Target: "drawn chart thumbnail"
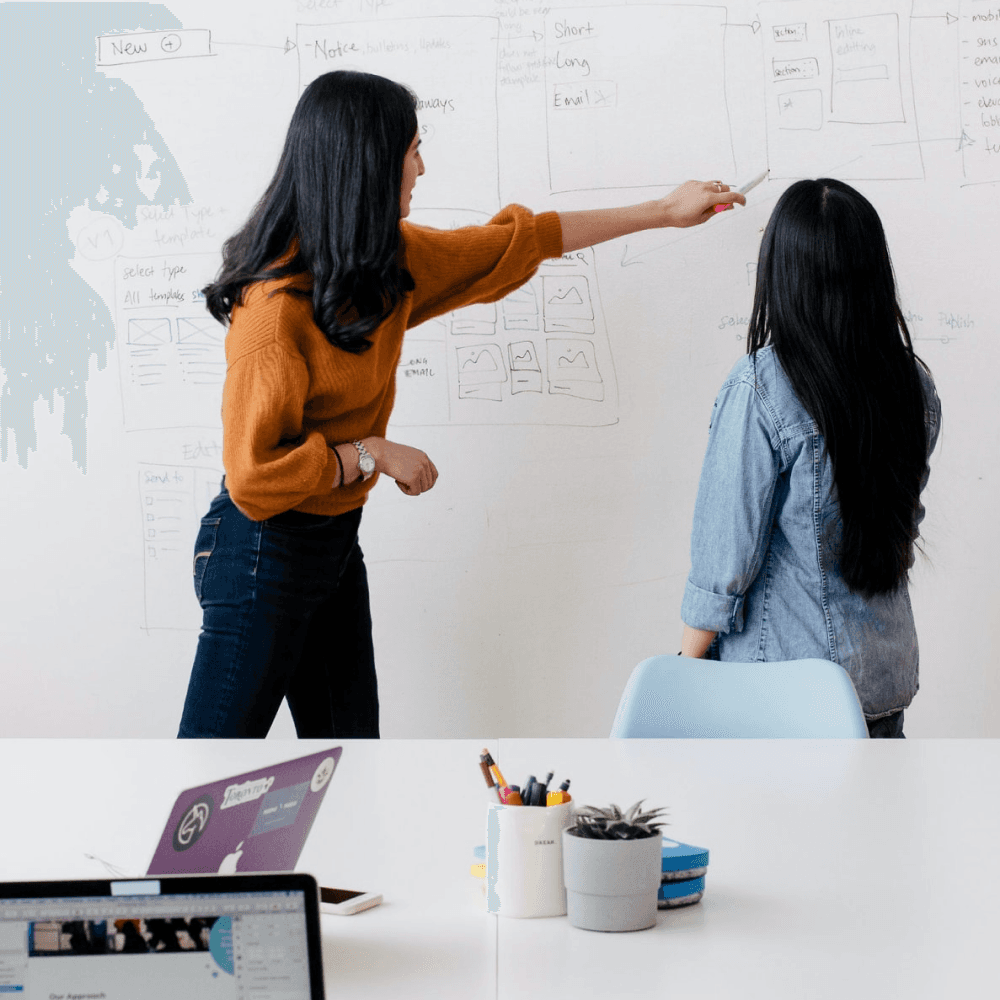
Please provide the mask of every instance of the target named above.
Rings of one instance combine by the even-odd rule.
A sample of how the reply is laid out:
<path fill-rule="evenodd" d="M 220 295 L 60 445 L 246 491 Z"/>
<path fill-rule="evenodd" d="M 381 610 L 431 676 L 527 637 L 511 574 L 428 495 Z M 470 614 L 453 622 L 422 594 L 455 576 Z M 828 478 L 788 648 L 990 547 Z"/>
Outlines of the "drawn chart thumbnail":
<path fill-rule="evenodd" d="M 488 399 L 500 402 L 502 398 L 502 386 L 507 380 L 507 375 L 499 347 L 493 344 L 486 344 L 473 347 L 461 347 L 456 350 L 458 371 L 459 397 L 463 399 Z"/>
<path fill-rule="evenodd" d="M 509 344 L 508 349 L 510 364 L 511 392 L 515 394 L 522 392 L 542 392 L 542 376 L 541 369 L 534 343 L 530 341 L 521 341 Z"/>
<path fill-rule="evenodd" d="M 847 179 L 890 179 L 923 178 L 923 167 L 914 112 L 909 55 L 910 3 L 906 0 L 882 0 L 876 5 L 864 0 L 804 4 L 795 0 L 768 0 L 759 7 L 764 51 L 764 78 L 769 167 L 772 177 L 835 176 Z"/>
<path fill-rule="evenodd" d="M 497 20 L 491 17 L 442 15 L 388 20 L 297 25 L 296 39 L 300 84 L 303 88 L 319 75 L 335 69 L 361 70 L 404 82 L 416 92 L 419 129 L 425 155 L 438 164 L 447 164 L 448 170 L 431 170 L 416 183 L 414 205 L 441 207 L 458 205 L 473 208 L 498 202 L 498 156 L 496 78 L 499 33 Z"/>
<path fill-rule="evenodd" d="M 725 89 L 725 8 L 721 6 L 638 4 L 612 7 L 555 8 L 545 20 L 545 84 L 549 173 L 551 191 L 562 191 L 679 184 L 690 177 L 736 173 Z M 691 104 L 696 103 L 700 113 L 691 115 Z"/>
<path fill-rule="evenodd" d="M 564 277 L 560 275 L 542 277 L 545 324 L 545 330 L 549 332 L 569 332 L 594 334 L 594 312 L 587 280 L 584 275 L 568 275 Z"/>
<path fill-rule="evenodd" d="M 563 394 L 600 402 L 604 397 L 604 386 L 597 362 L 593 343 L 586 340 L 564 339 L 549 339 L 547 343 L 549 392 Z"/>

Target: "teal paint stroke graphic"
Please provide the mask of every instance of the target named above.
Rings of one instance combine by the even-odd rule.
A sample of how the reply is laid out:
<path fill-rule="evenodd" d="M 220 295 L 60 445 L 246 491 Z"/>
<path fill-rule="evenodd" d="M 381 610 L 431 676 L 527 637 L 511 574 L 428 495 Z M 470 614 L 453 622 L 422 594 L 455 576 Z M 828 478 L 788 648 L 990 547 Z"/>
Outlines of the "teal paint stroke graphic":
<path fill-rule="evenodd" d="M 4 3 L 0 5 L 0 59 L 3 142 L 0 191 L 0 461 L 7 461 L 12 437 L 18 463 L 27 469 L 29 454 L 38 449 L 33 406 L 41 398 L 53 413 L 57 396 L 64 404 L 63 432 L 70 440 L 74 465 L 86 472 L 87 374 L 92 356 L 103 370 L 115 337 L 114 321 L 101 297 L 69 265 L 76 251 L 66 229 L 71 210 L 83 205 L 117 218 L 126 227 L 133 227 L 138 205 L 189 204 L 191 200 L 185 179 L 140 99 L 128 85 L 95 69 L 95 39 L 102 34 L 183 27 L 163 5 L 142 3 Z"/>
<path fill-rule="evenodd" d="M 232 918 L 228 916 L 220 916 L 211 927 L 209 942 L 209 951 L 219 968 L 230 975 L 234 975 L 234 953 L 232 937 Z"/>

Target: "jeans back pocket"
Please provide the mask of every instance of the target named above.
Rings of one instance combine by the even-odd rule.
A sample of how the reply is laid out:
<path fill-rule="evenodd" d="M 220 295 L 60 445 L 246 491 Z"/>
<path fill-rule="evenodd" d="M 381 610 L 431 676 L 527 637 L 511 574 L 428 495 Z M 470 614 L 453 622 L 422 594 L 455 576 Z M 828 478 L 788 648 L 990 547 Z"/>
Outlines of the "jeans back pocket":
<path fill-rule="evenodd" d="M 207 517 L 202 519 L 196 539 L 193 563 L 193 578 L 196 597 L 201 603 L 202 595 L 202 585 L 209 560 L 214 550 L 221 518 L 211 518 Z"/>

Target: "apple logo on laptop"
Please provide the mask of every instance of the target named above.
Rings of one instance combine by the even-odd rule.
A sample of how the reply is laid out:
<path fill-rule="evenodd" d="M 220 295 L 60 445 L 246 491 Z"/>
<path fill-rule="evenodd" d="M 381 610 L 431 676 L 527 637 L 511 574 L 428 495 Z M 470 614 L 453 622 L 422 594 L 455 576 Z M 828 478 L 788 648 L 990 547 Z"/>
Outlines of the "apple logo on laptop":
<path fill-rule="evenodd" d="M 223 860 L 218 870 L 218 874 L 231 874 L 237 872 L 237 863 L 243 852 L 242 847 L 244 841 L 240 841 L 235 851 L 227 855 Z"/>

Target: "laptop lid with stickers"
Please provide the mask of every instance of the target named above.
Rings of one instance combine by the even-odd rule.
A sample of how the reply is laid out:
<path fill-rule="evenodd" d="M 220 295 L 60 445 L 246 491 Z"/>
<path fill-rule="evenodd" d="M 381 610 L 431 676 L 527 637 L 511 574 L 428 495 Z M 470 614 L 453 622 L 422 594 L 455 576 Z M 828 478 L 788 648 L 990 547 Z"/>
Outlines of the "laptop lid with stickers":
<path fill-rule="evenodd" d="M 176 800 L 149 867 L 147 875 L 291 871 L 295 867 L 343 750 L 339 745 L 313 754 L 185 790 Z"/>

